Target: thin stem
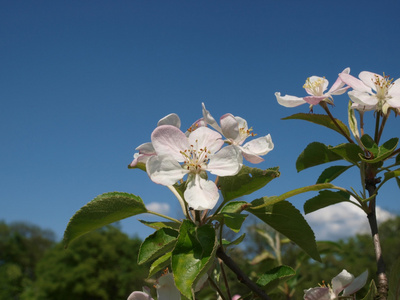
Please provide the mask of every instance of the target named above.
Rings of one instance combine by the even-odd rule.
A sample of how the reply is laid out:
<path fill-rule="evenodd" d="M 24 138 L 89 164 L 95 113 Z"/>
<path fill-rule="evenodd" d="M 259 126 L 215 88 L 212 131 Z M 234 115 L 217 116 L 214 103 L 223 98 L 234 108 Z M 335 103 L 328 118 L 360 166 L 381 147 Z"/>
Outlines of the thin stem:
<path fill-rule="evenodd" d="M 221 246 L 217 250 L 217 256 L 236 274 L 239 281 L 244 284 L 255 293 L 259 296 L 260 299 L 267 300 L 271 300 L 271 298 L 256 284 L 250 280 L 247 276 L 236 264 L 224 251 Z"/>
<path fill-rule="evenodd" d="M 223 300 L 228 300 L 223 294 L 221 290 L 217 284 L 209 277 L 208 276 L 208 280 L 211 285 L 217 292 L 222 299 Z"/>
<path fill-rule="evenodd" d="M 152 211 L 148 210 L 147 213 L 151 214 L 167 219 L 177 223 L 182 223 L 178 220 L 165 215 Z"/>
<path fill-rule="evenodd" d="M 335 125 L 346 139 L 351 143 L 355 143 L 354 142 L 349 135 L 345 132 L 344 131 L 339 125 L 336 120 L 331 113 L 326 103 L 324 102 L 320 102 L 321 105 L 331 119 Z"/>
<path fill-rule="evenodd" d="M 363 111 L 359 111 L 360 122 L 360 126 L 361 136 L 365 135 L 364 134 L 364 120 L 363 115 L 364 117 L 364 113 Z"/>
<path fill-rule="evenodd" d="M 378 289 L 379 300 L 386 300 L 388 295 L 388 279 L 387 279 L 385 263 L 384 263 L 380 241 L 376 216 L 376 196 L 370 201 L 369 206 L 370 212 L 367 216 L 371 230 L 371 235 L 372 235 L 375 253 L 377 265 Z M 366 181 L 366 189 L 368 190 L 370 197 L 376 193 L 376 183 Z"/>
<path fill-rule="evenodd" d="M 378 139 L 379 129 L 380 117 L 380 113 L 378 112 L 377 114 L 375 126 L 375 131 L 374 140 L 377 145 L 378 143 Z"/>
<path fill-rule="evenodd" d="M 186 208 L 186 206 L 184 201 L 180 195 L 174 187 L 174 186 L 170 185 L 172 186 L 167 186 L 176 197 L 178 200 L 181 206 L 183 212 L 186 218 L 188 218 L 188 214 Z"/>
<path fill-rule="evenodd" d="M 384 128 L 387 120 L 390 113 L 390 109 L 387 114 L 388 115 L 384 115 L 379 131 L 377 139 L 377 142 L 375 143 L 379 144 L 380 139 L 382 135 L 383 131 Z"/>
<path fill-rule="evenodd" d="M 228 293 L 228 298 L 230 299 L 232 298 L 228 282 L 225 270 L 221 259 L 219 259 L 220 265 L 221 270 L 224 281 L 226 287 L 227 295 Z"/>

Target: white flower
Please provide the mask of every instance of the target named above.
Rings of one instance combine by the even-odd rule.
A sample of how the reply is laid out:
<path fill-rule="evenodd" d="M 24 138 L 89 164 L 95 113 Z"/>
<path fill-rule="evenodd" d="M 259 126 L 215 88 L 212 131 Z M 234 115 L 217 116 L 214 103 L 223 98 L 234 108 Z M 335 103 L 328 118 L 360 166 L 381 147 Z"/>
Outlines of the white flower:
<path fill-rule="evenodd" d="M 309 289 L 304 291 L 305 292 L 304 299 L 309 300 L 331 300 L 338 299 L 341 292 L 342 292 L 341 296 L 348 296 L 355 293 L 364 286 L 368 277 L 368 269 L 356 278 L 346 270 L 344 270 L 332 279 L 331 286 L 323 286 Z"/>
<path fill-rule="evenodd" d="M 255 136 L 252 132 L 252 128 L 249 128 L 246 120 L 240 117 L 229 114 L 223 115 L 220 119 L 221 127 L 218 124 L 206 108 L 203 102 L 202 104 L 204 125 L 209 125 L 221 133 L 226 138 L 228 143 L 238 148 L 245 159 L 252 163 L 259 163 L 265 160 L 260 156 L 268 154 L 274 147 L 270 134 L 259 138 L 254 139 L 246 143 L 243 142 L 250 136 Z"/>
<path fill-rule="evenodd" d="M 221 148 L 224 143 L 220 134 L 206 127 L 201 127 L 190 133 L 189 138 L 181 131 L 177 127 L 169 125 L 163 125 L 156 128 L 153 132 L 151 138 L 153 146 L 157 155 L 149 157 L 146 164 L 147 173 L 153 182 L 167 186 L 172 185 L 183 178 L 187 174 L 189 175 L 186 189 L 184 193 L 184 197 L 189 206 L 196 210 L 212 209 L 216 204 L 219 198 L 219 194 L 218 189 L 214 182 L 207 179 L 206 171 L 218 176 L 231 176 L 237 174 L 242 166 L 242 159 L 239 151 L 233 146 L 229 146 L 222 149 Z"/>
<path fill-rule="evenodd" d="M 137 166 L 139 162 L 140 163 L 144 163 L 145 164 L 150 156 L 156 155 L 154 148 L 151 142 L 147 142 L 147 143 L 142 144 L 135 149 L 136 150 L 140 152 L 135 153 L 133 157 L 134 158 L 129 167 L 133 168 Z M 180 128 L 181 124 L 181 123 L 180 119 L 178 115 L 174 113 L 173 113 L 166 116 L 159 120 L 157 126 L 166 125 L 171 125 Z"/>
<path fill-rule="evenodd" d="M 333 102 L 332 95 L 340 95 L 344 93 L 349 88 L 344 86 L 345 84 L 339 76 L 328 92 L 325 92 L 329 84 L 328 80 L 324 77 L 314 76 L 310 76 L 306 81 L 303 87 L 309 95 L 304 97 L 298 97 L 289 95 L 281 96 L 280 92 L 275 93 L 276 98 L 279 104 L 286 107 L 295 107 L 307 103 L 309 103 L 311 107 L 318 104 L 322 101 L 332 104 Z M 341 74 L 347 74 L 350 72 L 350 68 L 346 68 Z"/>
<path fill-rule="evenodd" d="M 364 71 L 359 74 L 360 80 L 348 74 L 339 74 L 339 77 L 348 85 L 354 89 L 348 93 L 348 95 L 354 103 L 353 108 L 363 111 L 372 110 L 380 111 L 386 115 L 389 108 L 393 108 L 397 111 L 400 107 L 400 78 L 394 81 L 387 76 L 383 76 L 370 72 Z"/>

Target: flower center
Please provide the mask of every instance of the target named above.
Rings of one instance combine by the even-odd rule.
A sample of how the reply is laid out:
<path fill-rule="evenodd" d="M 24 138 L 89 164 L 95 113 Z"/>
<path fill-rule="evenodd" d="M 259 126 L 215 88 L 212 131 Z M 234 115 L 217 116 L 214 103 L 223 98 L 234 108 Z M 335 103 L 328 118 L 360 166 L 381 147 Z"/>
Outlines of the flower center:
<path fill-rule="evenodd" d="M 212 153 L 205 147 L 203 148 L 194 147 L 194 145 L 190 145 L 190 148 L 180 152 L 184 158 L 184 162 L 183 167 L 190 171 L 191 172 L 195 173 L 199 173 L 200 171 L 205 169 L 210 159 L 209 159 L 208 155 Z M 196 143 L 197 145 L 197 141 L 196 139 Z"/>
<path fill-rule="evenodd" d="M 251 136 L 255 136 L 256 134 L 251 131 L 253 131 L 252 127 L 248 129 L 245 128 L 247 127 L 241 127 L 239 128 L 240 142 L 243 142 L 247 137 Z"/>
<path fill-rule="evenodd" d="M 394 83 L 393 82 L 393 77 L 391 80 L 388 75 L 383 74 L 383 77 L 380 77 L 377 75 L 376 74 L 372 80 L 376 88 L 376 92 L 377 92 L 376 96 L 380 101 L 384 101 L 387 96 L 388 92 L 388 91 Z"/>
<path fill-rule="evenodd" d="M 317 79 L 312 81 L 309 76 L 303 86 L 303 88 L 307 90 L 312 94 L 316 96 L 320 96 L 323 95 L 324 87 L 325 77 L 320 77 Z"/>

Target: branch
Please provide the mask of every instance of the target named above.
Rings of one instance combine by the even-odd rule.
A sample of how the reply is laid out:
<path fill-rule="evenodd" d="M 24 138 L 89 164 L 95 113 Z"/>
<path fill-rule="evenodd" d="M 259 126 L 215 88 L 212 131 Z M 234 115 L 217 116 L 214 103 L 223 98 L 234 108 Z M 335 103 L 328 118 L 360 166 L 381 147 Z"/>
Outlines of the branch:
<path fill-rule="evenodd" d="M 236 274 L 239 281 L 244 284 L 248 287 L 255 293 L 259 296 L 260 299 L 268 300 L 272 300 L 271 299 L 259 286 L 249 279 L 232 259 L 226 254 L 222 248 L 223 247 L 219 247 L 217 250 L 217 256 Z"/>

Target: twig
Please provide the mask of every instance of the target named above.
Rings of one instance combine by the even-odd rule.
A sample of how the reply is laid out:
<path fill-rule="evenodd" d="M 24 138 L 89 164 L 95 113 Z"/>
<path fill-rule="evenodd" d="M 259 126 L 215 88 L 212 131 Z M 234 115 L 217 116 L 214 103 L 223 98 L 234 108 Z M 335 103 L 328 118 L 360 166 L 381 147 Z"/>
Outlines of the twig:
<path fill-rule="evenodd" d="M 267 300 L 271 300 L 271 298 L 256 284 L 250 280 L 236 264 L 224 251 L 220 246 L 217 250 L 217 255 L 232 271 L 236 274 L 239 281 L 244 284 L 260 297 L 260 299 Z"/>

